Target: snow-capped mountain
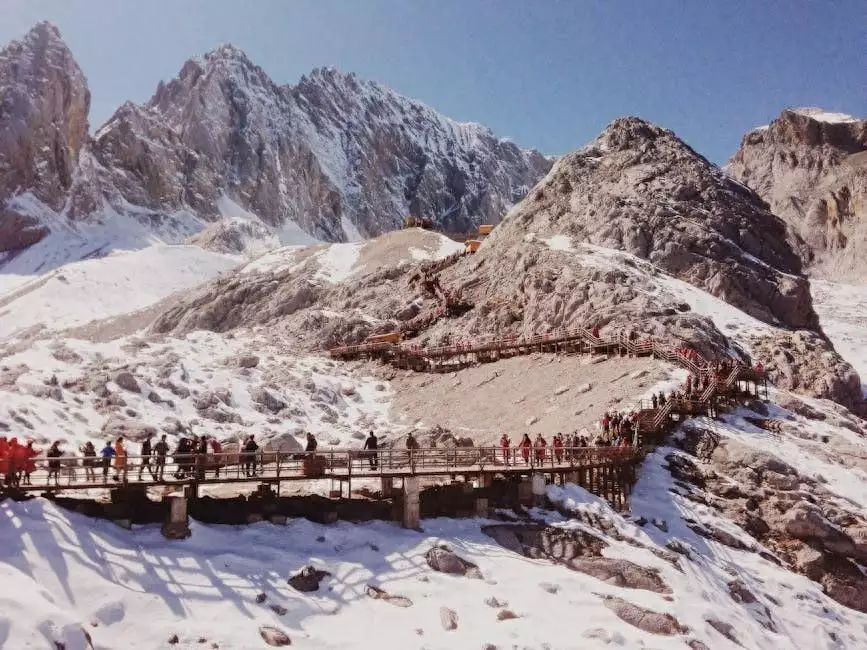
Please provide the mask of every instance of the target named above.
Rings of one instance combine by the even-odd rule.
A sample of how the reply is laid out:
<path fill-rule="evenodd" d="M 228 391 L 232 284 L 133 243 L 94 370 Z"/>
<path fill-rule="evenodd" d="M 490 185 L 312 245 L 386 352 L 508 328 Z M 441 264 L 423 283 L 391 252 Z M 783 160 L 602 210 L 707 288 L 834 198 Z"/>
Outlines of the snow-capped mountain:
<path fill-rule="evenodd" d="M 729 171 L 765 199 L 774 213 L 787 220 L 806 242 L 802 254 L 812 273 L 831 279 L 854 279 L 862 277 L 865 269 L 863 262 L 867 242 L 867 120 L 814 108 L 787 109 L 769 125 L 757 128 L 745 135 L 740 148 L 728 164 Z"/>
<path fill-rule="evenodd" d="M 383 86 L 329 69 L 316 70 L 295 86 L 277 85 L 239 49 L 227 45 L 185 63 L 176 78 L 161 84 L 146 105 L 126 103 L 89 139 L 87 135 L 88 90 L 86 80 L 54 26 L 41 22 L 21 41 L 10 44 L 0 55 L 0 117 L 0 203 L 4 211 L 0 250 L 21 251 L 61 228 L 80 230 L 81 225 L 123 220 L 135 222 L 125 230 L 143 230 L 141 236 L 176 242 L 222 220 L 216 230 L 270 235 L 281 242 L 346 241 L 374 235 L 399 227 L 407 214 L 430 218 L 444 229 L 464 232 L 483 222 L 497 222 L 548 170 L 552 161 L 533 151 L 524 151 L 479 125 L 458 123 Z M 205 235 L 204 240 L 217 245 L 226 237 Z"/>

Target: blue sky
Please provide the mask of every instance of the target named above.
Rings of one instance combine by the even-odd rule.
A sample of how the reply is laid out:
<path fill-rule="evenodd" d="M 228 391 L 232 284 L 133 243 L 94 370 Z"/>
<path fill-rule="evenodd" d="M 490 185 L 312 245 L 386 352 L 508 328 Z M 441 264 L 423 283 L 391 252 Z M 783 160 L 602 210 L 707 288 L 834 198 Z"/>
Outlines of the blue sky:
<path fill-rule="evenodd" d="M 278 83 L 293 83 L 312 68 L 329 64 L 381 82 L 458 120 L 480 122 L 521 145 L 560 155 L 584 144 L 618 115 L 639 115 L 672 129 L 709 159 L 723 163 L 736 149 L 745 131 L 769 121 L 785 107 L 816 105 L 861 116 L 867 115 L 867 0 L 718 0 L 523 0 L 244 0 L 0 0 L 0 43 L 22 36 L 35 21 L 46 19 L 57 24 L 87 76 L 93 97 L 91 127 L 103 122 L 123 100 L 147 101 L 159 80 L 174 77 L 185 60 L 227 41 L 239 46 Z"/>

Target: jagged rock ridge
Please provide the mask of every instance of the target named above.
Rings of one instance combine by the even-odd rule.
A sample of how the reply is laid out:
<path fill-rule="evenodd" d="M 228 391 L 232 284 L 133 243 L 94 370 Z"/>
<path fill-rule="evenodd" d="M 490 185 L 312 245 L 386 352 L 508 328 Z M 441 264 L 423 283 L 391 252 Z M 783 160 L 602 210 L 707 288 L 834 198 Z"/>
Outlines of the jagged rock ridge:
<path fill-rule="evenodd" d="M 755 129 L 745 135 L 738 151 L 728 163 L 727 168 L 733 176 L 753 189 L 768 203 L 772 211 L 790 223 L 806 242 L 801 252 L 812 273 L 832 279 L 848 280 L 863 277 L 865 269 L 863 262 L 867 249 L 867 121 L 838 113 L 828 113 L 818 109 L 787 109 L 769 125 Z"/>
<path fill-rule="evenodd" d="M 22 215 L 5 217 L 7 250 L 17 250 L 38 241 L 49 227 L 32 214 L 52 211 L 73 222 L 100 218 L 105 210 L 130 216 L 151 230 L 181 238 L 227 216 L 237 218 L 202 239 L 218 247 L 221 241 L 242 238 L 265 227 L 281 241 L 341 241 L 375 235 L 400 226 L 407 213 L 430 218 L 442 228 L 464 232 L 483 222 L 496 222 L 550 168 L 551 160 L 498 138 L 482 126 L 455 122 L 380 85 L 329 69 L 317 70 L 294 86 L 278 86 L 238 49 L 227 45 L 185 63 L 176 79 L 160 84 L 151 100 L 143 106 L 126 103 L 87 140 L 89 95 L 84 77 L 55 27 L 43 22 L 0 54 L 3 129 L 0 133 L 0 200 L 10 212 L 16 197 L 30 193 L 41 204 Z"/>
<path fill-rule="evenodd" d="M 63 209 L 72 185 L 79 155 L 87 140 L 90 95 L 84 75 L 60 37 L 56 28 L 48 23 L 39 23 L 20 41 L 14 41 L 0 52 L 0 252 L 14 251 L 36 242 L 46 234 L 46 226 L 15 201 L 9 201 L 21 193 L 30 192 L 39 201 L 57 212 Z"/>

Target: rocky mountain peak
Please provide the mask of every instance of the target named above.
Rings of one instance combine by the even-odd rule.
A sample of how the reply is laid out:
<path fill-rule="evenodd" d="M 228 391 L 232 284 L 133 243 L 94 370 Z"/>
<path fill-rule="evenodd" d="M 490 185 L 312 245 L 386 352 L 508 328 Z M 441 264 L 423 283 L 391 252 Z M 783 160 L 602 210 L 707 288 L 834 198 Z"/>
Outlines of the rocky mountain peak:
<path fill-rule="evenodd" d="M 49 23 L 39 23 L 20 41 L 12 42 L 0 52 L 0 209 L 2 213 L 2 226 L 0 230 L 0 251 L 17 250 L 39 241 L 48 231 L 11 201 L 14 197 L 28 192 L 39 202 L 56 211 L 62 210 L 71 187 L 79 155 L 87 138 L 90 95 L 84 75 L 55 27 Z"/>
<path fill-rule="evenodd" d="M 833 279 L 843 280 L 863 275 L 863 261 L 867 248 L 867 122 L 842 113 L 834 113 L 815 108 L 785 110 L 767 126 L 752 130 L 744 136 L 741 147 L 726 166 L 734 177 L 756 191 L 770 206 L 772 211 L 790 223 L 807 243 L 801 254 L 812 272 Z"/>
<path fill-rule="evenodd" d="M 783 222 L 772 214 L 761 199 L 693 151 L 672 132 L 636 117 L 617 119 L 591 144 L 560 159 L 549 173 L 491 236 L 491 250 L 522 240 L 524 232 L 543 239 L 564 234 L 571 240 L 626 251 L 736 306 L 765 322 L 797 328 L 818 329 L 818 319 L 812 307 L 807 281 L 801 276 L 801 262 L 792 247 L 795 238 Z"/>

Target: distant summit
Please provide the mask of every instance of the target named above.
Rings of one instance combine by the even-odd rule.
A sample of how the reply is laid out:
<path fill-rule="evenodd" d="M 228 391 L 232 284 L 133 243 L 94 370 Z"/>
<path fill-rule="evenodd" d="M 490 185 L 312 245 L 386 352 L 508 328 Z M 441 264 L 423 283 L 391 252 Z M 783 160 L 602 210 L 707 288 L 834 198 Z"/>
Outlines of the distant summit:
<path fill-rule="evenodd" d="M 836 280 L 863 278 L 867 268 L 864 261 L 867 256 L 867 128 L 867 120 L 818 108 L 785 109 L 779 117 L 766 127 L 749 132 L 744 137 L 739 150 L 728 163 L 728 169 L 736 178 L 756 191 L 770 206 L 771 210 L 790 223 L 806 242 L 801 254 L 811 273 Z"/>
<path fill-rule="evenodd" d="M 535 151 L 525 151 L 476 124 L 460 124 L 385 87 L 330 68 L 318 68 L 294 85 L 277 85 L 237 47 L 227 44 L 186 62 L 174 79 L 160 83 L 147 105 L 124 104 L 88 139 L 87 117 L 90 98 L 85 78 L 53 24 L 39 23 L 21 40 L 0 51 L 0 116 L 5 127 L 0 130 L 0 207 L 6 216 L 0 229 L 0 250 L 21 250 L 39 241 L 67 219 L 78 232 L 77 224 L 98 223 L 121 216 L 136 225 L 134 239 L 149 233 L 165 241 L 180 241 L 223 219 L 247 221 L 246 232 L 265 233 L 272 241 L 341 241 L 371 236 L 399 227 L 408 213 L 427 218 L 443 229 L 465 233 L 481 223 L 495 223 L 550 169 L 551 161 Z"/>

